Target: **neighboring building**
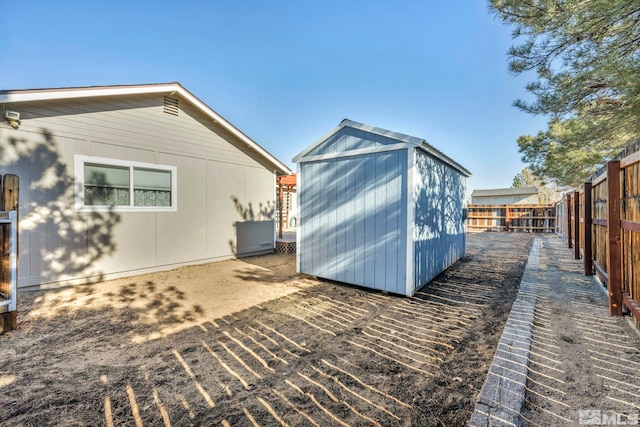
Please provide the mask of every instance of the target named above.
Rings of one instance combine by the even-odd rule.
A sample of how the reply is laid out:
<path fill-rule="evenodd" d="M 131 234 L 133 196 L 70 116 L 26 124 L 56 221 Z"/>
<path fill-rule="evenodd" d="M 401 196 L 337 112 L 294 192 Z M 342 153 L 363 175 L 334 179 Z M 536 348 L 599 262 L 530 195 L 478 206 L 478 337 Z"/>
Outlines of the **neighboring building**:
<path fill-rule="evenodd" d="M 274 189 L 276 175 L 285 175 L 291 172 L 286 166 L 179 84 L 162 84 L 0 91 L 0 166 L 2 173 L 14 173 L 20 177 L 20 257 L 19 286 L 71 284 L 169 269 L 179 266 L 225 259 L 236 256 L 273 251 L 275 246 Z"/>
<path fill-rule="evenodd" d="M 517 188 L 485 189 L 486 190 L 473 190 L 471 197 L 471 205 L 505 205 L 528 204 L 539 204 L 539 199 L 537 187 L 519 187 Z"/>
<path fill-rule="evenodd" d="M 276 184 L 276 191 L 278 195 L 277 200 L 277 205 L 276 214 L 279 224 L 280 216 L 281 214 L 282 216 L 283 229 L 294 229 L 297 224 L 297 212 L 298 208 L 296 182 L 296 174 L 294 173 L 290 175 L 278 177 Z M 281 196 L 283 200 L 279 200 Z"/>
<path fill-rule="evenodd" d="M 422 139 L 345 120 L 326 135 L 294 158 L 298 168 L 299 216 L 297 250 L 298 271 L 324 278 L 410 296 L 465 254 L 466 236 L 464 205 L 467 178 L 471 173 Z"/>

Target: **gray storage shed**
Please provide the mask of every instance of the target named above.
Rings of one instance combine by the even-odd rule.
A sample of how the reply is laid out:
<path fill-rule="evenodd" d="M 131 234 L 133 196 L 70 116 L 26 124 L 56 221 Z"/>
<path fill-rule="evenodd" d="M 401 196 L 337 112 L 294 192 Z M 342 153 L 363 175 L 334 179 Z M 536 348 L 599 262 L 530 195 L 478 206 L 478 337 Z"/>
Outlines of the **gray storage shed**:
<path fill-rule="evenodd" d="M 297 268 L 299 272 L 327 279 L 410 296 L 463 256 L 466 249 L 465 201 L 467 177 L 471 175 L 469 171 L 421 139 L 344 119 L 338 126 L 293 159 L 298 170 L 299 220 L 297 236 Z"/>

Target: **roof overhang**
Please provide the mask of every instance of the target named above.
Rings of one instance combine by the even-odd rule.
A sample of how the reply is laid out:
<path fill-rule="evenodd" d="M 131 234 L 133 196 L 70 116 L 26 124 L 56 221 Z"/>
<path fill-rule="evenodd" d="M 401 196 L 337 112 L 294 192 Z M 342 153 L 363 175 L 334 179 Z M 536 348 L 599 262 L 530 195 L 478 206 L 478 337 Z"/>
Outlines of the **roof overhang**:
<path fill-rule="evenodd" d="M 327 133 L 314 143 L 292 159 L 293 162 L 298 163 L 314 149 L 335 134 L 345 127 L 349 127 L 384 136 L 397 140 L 404 143 L 409 147 L 413 146 L 422 150 L 452 167 L 467 177 L 471 176 L 471 172 L 449 157 L 429 144 L 424 139 L 392 131 L 376 127 L 353 121 L 345 118 L 339 125 Z"/>
<path fill-rule="evenodd" d="M 78 87 L 72 88 L 38 89 L 32 90 L 6 90 L 0 91 L 0 103 L 15 103 L 39 101 L 87 98 L 92 97 L 104 97 L 128 95 L 153 94 L 161 93 L 171 95 L 178 94 L 216 123 L 224 128 L 273 166 L 278 175 L 287 175 L 292 172 L 287 166 L 276 158 L 261 146 L 229 122 L 177 82 L 170 83 L 135 85 Z"/>

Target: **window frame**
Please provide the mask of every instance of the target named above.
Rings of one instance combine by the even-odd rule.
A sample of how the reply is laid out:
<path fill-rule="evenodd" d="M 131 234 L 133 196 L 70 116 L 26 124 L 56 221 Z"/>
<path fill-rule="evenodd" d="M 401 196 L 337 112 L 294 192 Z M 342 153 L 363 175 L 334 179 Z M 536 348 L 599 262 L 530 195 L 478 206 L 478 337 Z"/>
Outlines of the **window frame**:
<path fill-rule="evenodd" d="M 177 211 L 177 167 L 175 166 L 116 159 L 75 154 L 74 156 L 75 170 L 75 208 L 76 212 L 173 212 Z M 85 205 L 85 181 L 84 172 L 86 163 L 98 165 L 113 166 L 121 167 L 129 169 L 129 188 L 130 196 L 129 205 Z M 139 168 L 163 171 L 167 171 L 171 173 L 171 206 L 134 206 L 135 196 L 134 168 Z"/>

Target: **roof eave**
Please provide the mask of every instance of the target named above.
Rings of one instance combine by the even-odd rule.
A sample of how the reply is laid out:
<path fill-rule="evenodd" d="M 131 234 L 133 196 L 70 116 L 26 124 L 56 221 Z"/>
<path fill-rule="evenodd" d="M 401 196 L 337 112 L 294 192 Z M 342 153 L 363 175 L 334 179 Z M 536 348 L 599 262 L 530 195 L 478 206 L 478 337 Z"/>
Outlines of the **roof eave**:
<path fill-rule="evenodd" d="M 430 154 L 434 157 L 447 164 L 455 169 L 465 176 L 468 177 L 472 176 L 472 173 L 461 165 L 443 153 L 433 147 L 425 141 L 424 141 L 420 148 Z"/>
<path fill-rule="evenodd" d="M 301 152 L 292 158 L 292 162 L 298 163 L 300 159 L 304 157 L 314 149 L 333 135 L 345 127 L 344 123 L 346 119 L 337 126 L 325 134 Z"/>
<path fill-rule="evenodd" d="M 220 115 L 177 82 L 169 83 L 119 86 L 100 86 L 73 88 L 43 89 L 31 90 L 0 91 L 0 103 L 14 103 L 62 99 L 72 99 L 94 97 L 116 96 L 161 93 L 178 94 L 187 100 L 207 116 L 218 123 L 270 163 L 275 168 L 276 174 L 287 175 L 293 173 L 288 167 Z"/>
<path fill-rule="evenodd" d="M 467 177 L 472 176 L 471 172 L 429 144 L 423 139 L 400 133 L 364 124 L 347 119 L 343 119 L 340 124 L 328 132 L 307 148 L 292 159 L 293 162 L 297 163 L 310 152 L 344 127 L 349 127 L 360 130 L 384 136 L 406 143 L 410 146 L 423 149 L 426 152 L 454 168 Z"/>

